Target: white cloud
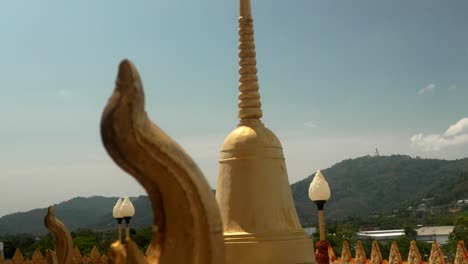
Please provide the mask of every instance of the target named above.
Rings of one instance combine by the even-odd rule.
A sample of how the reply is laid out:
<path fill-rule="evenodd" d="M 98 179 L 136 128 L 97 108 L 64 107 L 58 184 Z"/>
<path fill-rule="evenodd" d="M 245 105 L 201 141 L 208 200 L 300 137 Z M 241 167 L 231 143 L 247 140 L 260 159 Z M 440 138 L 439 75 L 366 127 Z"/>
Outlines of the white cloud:
<path fill-rule="evenodd" d="M 452 125 L 442 134 L 430 134 L 426 135 L 422 133 L 416 134 L 410 138 L 412 147 L 420 148 L 426 151 L 437 151 L 449 147 L 468 143 L 468 118 L 462 118 L 456 123 Z"/>
<path fill-rule="evenodd" d="M 422 95 L 427 93 L 431 93 L 435 90 L 436 86 L 435 84 L 431 83 L 426 86 L 427 87 L 422 88 L 418 91 L 418 95 Z"/>
<path fill-rule="evenodd" d="M 453 91 L 457 90 L 457 86 L 456 85 L 452 85 L 448 87 L 448 91 Z"/>
<path fill-rule="evenodd" d="M 444 136 L 455 136 L 462 133 L 468 133 L 468 118 L 463 118 L 456 123 L 457 124 L 452 125 L 448 128 L 444 134 Z"/>

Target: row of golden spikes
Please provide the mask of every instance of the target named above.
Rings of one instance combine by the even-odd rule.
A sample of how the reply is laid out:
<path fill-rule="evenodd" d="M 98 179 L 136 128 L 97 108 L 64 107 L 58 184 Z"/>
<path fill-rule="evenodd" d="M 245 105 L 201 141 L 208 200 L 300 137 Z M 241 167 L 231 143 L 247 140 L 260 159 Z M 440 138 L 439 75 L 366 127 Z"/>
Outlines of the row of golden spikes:
<path fill-rule="evenodd" d="M 353 259 L 352 257 L 349 245 L 347 241 L 343 242 L 342 252 L 341 257 L 337 259 L 331 246 L 329 244 L 328 252 L 331 264 L 381 264 L 385 263 L 392 264 L 401 264 L 405 263 L 412 264 L 421 264 L 425 263 L 432 264 L 445 264 L 445 261 L 439 245 L 437 241 L 433 242 L 430 255 L 428 261 L 424 262 L 418 249 L 416 241 L 411 241 L 411 242 L 407 261 L 403 261 L 396 242 L 392 242 L 389 255 L 388 260 L 384 260 L 383 258 L 377 241 L 373 241 L 370 258 L 368 259 L 361 241 L 356 242 L 355 256 Z M 468 253 L 463 240 L 458 242 L 454 263 L 455 264 L 468 264 Z"/>

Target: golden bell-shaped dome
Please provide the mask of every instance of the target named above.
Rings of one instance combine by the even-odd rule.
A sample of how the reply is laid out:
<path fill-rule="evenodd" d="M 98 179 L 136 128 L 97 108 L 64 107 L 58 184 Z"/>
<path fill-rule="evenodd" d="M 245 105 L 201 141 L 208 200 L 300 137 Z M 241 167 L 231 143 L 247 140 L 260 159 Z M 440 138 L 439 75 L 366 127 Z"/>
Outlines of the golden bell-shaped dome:
<path fill-rule="evenodd" d="M 247 233 L 261 236 L 268 233 L 282 234 L 290 232 L 291 230 L 302 231 L 296 212 L 292 198 L 281 144 L 277 137 L 259 120 L 242 120 L 239 126 L 232 131 L 225 139 L 221 152 L 217 193 L 217 198 L 225 228 L 225 232 L 238 233 Z"/>
<path fill-rule="evenodd" d="M 239 35 L 239 91 L 238 116 L 241 122 L 226 138 L 222 146 L 219 164 L 219 173 L 216 198 L 223 223 L 226 260 L 226 264 L 278 264 L 315 263 L 313 243 L 301 227 L 294 204 L 288 179 L 285 161 L 281 144 L 278 138 L 259 120 L 263 115 L 261 106 L 257 73 L 253 23 L 250 4 L 250 0 L 240 0 Z"/>
<path fill-rule="evenodd" d="M 245 154 L 258 151 L 262 149 L 274 149 L 278 150 L 282 149 L 281 143 L 274 133 L 270 130 L 261 124 L 260 120 L 253 120 L 251 121 L 243 121 L 244 124 L 241 124 L 235 129 L 226 137 L 222 146 L 222 155 L 228 155 L 228 153 L 237 152 L 245 152 Z"/>

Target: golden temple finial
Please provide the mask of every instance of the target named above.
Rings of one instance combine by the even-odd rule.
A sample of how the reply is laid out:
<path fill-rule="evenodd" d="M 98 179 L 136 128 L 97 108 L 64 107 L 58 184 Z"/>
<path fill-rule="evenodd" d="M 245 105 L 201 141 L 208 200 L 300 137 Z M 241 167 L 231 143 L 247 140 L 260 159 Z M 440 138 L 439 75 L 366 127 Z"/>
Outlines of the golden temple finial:
<path fill-rule="evenodd" d="M 241 120 L 250 119 L 258 119 L 262 117 L 262 113 L 261 106 L 257 73 L 255 44 L 254 40 L 253 17 L 252 19 L 250 0 L 240 0 L 239 32 L 239 75 L 240 73 L 239 82 L 239 89 L 238 116 Z"/>
<path fill-rule="evenodd" d="M 250 0 L 240 0 L 240 13 L 239 11 L 240 17 L 247 17 L 252 18 L 251 9 L 251 7 Z"/>
<path fill-rule="evenodd" d="M 262 114 L 257 73 L 253 23 L 250 4 L 250 0 L 240 0 L 239 33 L 239 110 L 238 115 L 240 121 L 235 129 L 230 132 L 225 139 L 221 148 L 216 198 L 223 223 L 223 233 L 226 252 L 226 264 L 272 264 L 315 263 L 313 242 L 301 226 L 294 203 L 289 183 L 282 147 L 278 138 L 261 121 Z M 326 246 L 322 250 L 327 252 Z"/>

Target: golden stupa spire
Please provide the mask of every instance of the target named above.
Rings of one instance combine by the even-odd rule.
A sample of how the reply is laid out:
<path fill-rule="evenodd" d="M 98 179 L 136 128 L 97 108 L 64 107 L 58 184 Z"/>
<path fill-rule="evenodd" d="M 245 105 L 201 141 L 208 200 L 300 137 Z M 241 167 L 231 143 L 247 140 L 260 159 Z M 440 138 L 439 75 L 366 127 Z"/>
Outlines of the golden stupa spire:
<path fill-rule="evenodd" d="M 226 264 L 277 264 L 316 263 L 314 256 L 314 247 L 312 241 L 304 231 L 298 218 L 289 184 L 285 161 L 281 144 L 278 138 L 260 120 L 262 114 L 257 73 L 253 23 L 250 0 L 239 0 L 240 5 L 239 28 L 239 110 L 238 114 L 240 121 L 238 125 L 225 139 L 221 148 L 216 197 L 223 225 Z"/>
<path fill-rule="evenodd" d="M 238 116 L 241 120 L 250 119 L 258 119 L 262 117 L 262 113 L 261 106 L 257 73 L 256 60 L 256 55 L 254 39 L 253 18 L 252 19 L 250 0 L 240 0 L 239 32 L 239 71 L 240 75 L 239 80 L 239 89 Z"/>

